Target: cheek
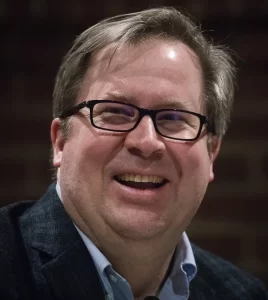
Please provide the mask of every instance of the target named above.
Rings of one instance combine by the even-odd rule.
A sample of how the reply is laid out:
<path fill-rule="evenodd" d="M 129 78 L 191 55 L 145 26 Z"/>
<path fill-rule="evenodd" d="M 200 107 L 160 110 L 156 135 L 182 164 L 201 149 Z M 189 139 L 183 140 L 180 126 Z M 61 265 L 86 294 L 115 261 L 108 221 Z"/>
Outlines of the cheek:
<path fill-rule="evenodd" d="M 172 192 L 172 196 L 175 204 L 170 206 L 168 219 L 172 220 L 174 228 L 186 228 L 198 209 L 206 191 L 209 180 L 209 174 L 210 166 L 208 152 L 205 143 L 197 143 L 193 144 L 182 143 L 171 149 L 173 150 L 170 156 L 173 160 L 173 165 L 175 166 L 177 174 L 176 183 Z"/>
<path fill-rule="evenodd" d="M 210 165 L 211 167 L 210 159 L 206 143 L 201 140 L 190 148 L 186 155 L 185 163 L 184 168 L 186 177 L 192 185 L 193 191 L 197 194 L 197 198 L 200 198 L 200 202 L 204 195 L 208 185 L 210 176 Z"/>
<path fill-rule="evenodd" d="M 207 146 L 205 142 L 206 141 L 201 140 L 190 147 L 184 151 L 185 159 L 182 163 L 186 162 L 185 163 L 185 169 L 190 172 L 199 174 L 200 173 L 206 174 L 209 173 L 210 167 L 210 161 Z"/>
<path fill-rule="evenodd" d="M 69 169 L 69 171 L 77 173 L 77 177 L 86 176 L 88 177 L 99 176 L 98 174 L 102 173 L 105 167 L 116 155 L 120 151 L 122 142 L 122 137 L 118 137 L 98 134 L 99 135 L 94 135 L 87 131 L 85 132 L 79 132 L 78 136 L 73 136 L 70 140 L 66 142 L 63 153 L 63 165 Z"/>
<path fill-rule="evenodd" d="M 210 175 L 210 161 L 207 146 L 205 143 L 197 143 L 188 151 L 188 155 L 187 159 L 188 163 L 185 167 L 185 188 L 189 188 L 189 196 L 193 205 L 194 209 L 198 208 L 201 203 L 206 192 L 209 181 Z"/>
<path fill-rule="evenodd" d="M 179 188 L 189 189 L 194 192 L 201 193 L 205 190 L 209 181 L 210 171 L 210 160 L 206 143 L 202 140 L 197 143 L 193 144 L 187 143 L 179 145 L 179 147 L 176 147 L 176 151 L 173 150 L 174 165 L 176 166 L 178 180 L 181 184 L 178 185 L 178 189 Z"/>
<path fill-rule="evenodd" d="M 66 192 L 67 190 L 65 199 L 73 199 L 76 207 L 80 205 L 82 202 L 81 209 L 83 209 L 83 205 L 87 206 L 94 205 L 93 200 L 94 198 L 99 199 L 103 193 L 107 184 L 109 181 L 109 176 L 107 176 L 107 166 L 119 147 L 120 141 L 110 136 L 100 136 L 84 135 L 80 134 L 74 135 L 66 142 L 62 157 L 62 163 L 60 169 L 60 184 Z M 81 203 L 77 203 L 75 199 L 80 199 Z"/>

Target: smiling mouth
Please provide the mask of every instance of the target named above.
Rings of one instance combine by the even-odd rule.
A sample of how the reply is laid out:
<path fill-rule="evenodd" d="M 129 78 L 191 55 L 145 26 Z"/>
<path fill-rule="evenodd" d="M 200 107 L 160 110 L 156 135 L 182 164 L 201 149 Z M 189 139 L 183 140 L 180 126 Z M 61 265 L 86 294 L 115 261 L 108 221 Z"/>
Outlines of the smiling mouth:
<path fill-rule="evenodd" d="M 121 184 L 130 187 L 143 190 L 148 189 L 156 189 L 161 187 L 167 183 L 167 180 L 161 177 L 157 176 L 149 175 L 150 176 L 144 175 L 125 174 L 123 175 L 119 175 L 115 176 L 115 180 Z"/>

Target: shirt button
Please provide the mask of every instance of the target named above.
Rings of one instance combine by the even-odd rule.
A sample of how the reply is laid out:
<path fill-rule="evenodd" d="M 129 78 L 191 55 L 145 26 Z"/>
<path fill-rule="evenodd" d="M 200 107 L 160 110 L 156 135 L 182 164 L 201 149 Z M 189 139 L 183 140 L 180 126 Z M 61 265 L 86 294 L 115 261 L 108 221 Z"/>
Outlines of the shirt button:
<path fill-rule="evenodd" d="M 117 279 L 114 275 L 110 274 L 109 277 L 110 279 L 113 283 L 117 283 Z"/>

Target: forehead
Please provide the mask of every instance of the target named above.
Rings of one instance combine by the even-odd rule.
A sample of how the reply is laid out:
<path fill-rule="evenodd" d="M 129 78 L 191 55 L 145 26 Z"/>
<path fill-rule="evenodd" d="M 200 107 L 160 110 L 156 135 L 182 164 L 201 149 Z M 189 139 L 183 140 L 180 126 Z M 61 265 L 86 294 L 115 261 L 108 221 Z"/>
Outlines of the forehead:
<path fill-rule="evenodd" d="M 105 99 L 106 95 L 119 95 L 119 97 L 142 106 L 153 106 L 166 101 L 177 103 L 183 102 L 192 104 L 192 109 L 197 109 L 201 107 L 202 103 L 203 93 L 202 72 L 198 57 L 191 49 L 181 42 L 174 42 L 157 39 L 151 39 L 145 42 L 135 45 L 124 45 L 120 47 L 115 51 L 114 45 L 109 45 L 95 55 L 84 79 L 79 100 L 81 101 L 93 99 Z"/>

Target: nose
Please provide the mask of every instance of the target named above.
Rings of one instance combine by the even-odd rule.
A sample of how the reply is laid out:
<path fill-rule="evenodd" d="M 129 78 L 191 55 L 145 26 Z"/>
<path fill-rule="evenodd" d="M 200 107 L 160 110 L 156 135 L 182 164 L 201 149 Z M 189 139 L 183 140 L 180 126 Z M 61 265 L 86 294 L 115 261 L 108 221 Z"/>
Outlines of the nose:
<path fill-rule="evenodd" d="M 144 116 L 137 127 L 133 130 L 128 133 L 125 140 L 125 145 L 127 149 L 131 152 L 135 154 L 143 157 L 148 158 L 152 156 L 158 155 L 158 156 L 162 154 L 165 148 L 164 142 L 160 135 L 156 131 L 153 122 L 150 116 Z"/>

